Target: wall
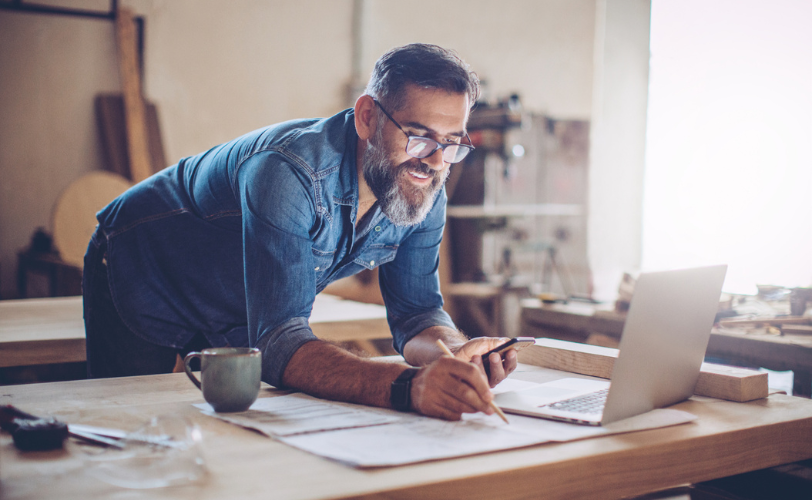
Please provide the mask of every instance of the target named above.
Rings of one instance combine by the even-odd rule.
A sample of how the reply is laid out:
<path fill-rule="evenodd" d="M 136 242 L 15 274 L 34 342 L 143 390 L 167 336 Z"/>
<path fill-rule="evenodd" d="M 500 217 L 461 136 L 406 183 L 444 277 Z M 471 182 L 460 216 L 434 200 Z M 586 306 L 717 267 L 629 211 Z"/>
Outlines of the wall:
<path fill-rule="evenodd" d="M 168 162 L 173 163 L 183 156 L 191 155 L 265 125 L 294 118 L 331 115 L 343 108 L 344 89 L 350 78 L 352 0 L 242 0 L 226 2 L 216 0 L 126 1 L 146 20 L 145 75 L 145 93 L 159 106 Z"/>
<path fill-rule="evenodd" d="M 16 292 L 16 253 L 27 246 L 36 227 L 49 228 L 53 206 L 60 192 L 72 181 L 87 172 L 101 168 L 102 157 L 93 110 L 93 94 L 102 91 L 112 92 L 119 88 L 115 59 L 112 22 L 36 15 L 0 11 L 0 139 L 0 272 L 0 298 L 13 297 Z"/>
<path fill-rule="evenodd" d="M 131 0 L 122 1 L 146 19 L 145 94 L 158 105 L 167 160 L 171 162 L 266 124 L 299 117 L 331 115 L 347 105 L 346 89 L 353 77 L 353 5 L 363 10 L 359 69 L 365 80 L 376 58 L 388 48 L 411 41 L 433 42 L 456 49 L 488 83 L 495 97 L 518 91 L 527 108 L 561 118 L 589 119 L 593 111 L 593 69 L 595 62 L 596 0 L 469 0 L 417 0 L 404 4 L 382 0 L 234 0 Z M 59 193 L 84 172 L 102 168 L 102 158 L 91 101 L 96 92 L 117 90 L 118 82 L 112 27 L 110 22 L 0 11 L 0 110 L 0 194 L 0 297 L 13 297 L 16 253 L 27 245 L 36 226 L 50 227 L 50 212 Z M 69 2 L 74 8 L 84 2 Z"/>
<path fill-rule="evenodd" d="M 590 152 L 588 242 L 589 263 L 593 273 L 594 295 L 601 299 L 610 300 L 615 298 L 622 273 L 639 269 L 641 261 L 641 237 L 649 63 L 650 4 L 649 0 L 598 0 L 597 7 L 595 45 L 595 77 Z"/>
<path fill-rule="evenodd" d="M 447 0 L 442 2 L 430 0 L 415 0 L 407 3 L 375 0 L 366 2 L 363 61 L 368 74 L 379 55 L 392 47 L 415 41 L 422 41 L 456 49 L 489 86 L 490 94 L 496 98 L 518 91 L 526 108 L 561 118 L 587 118 L 591 115 L 595 0 L 522 0 L 486 1 Z"/>
<path fill-rule="evenodd" d="M 360 76 L 365 84 L 377 57 L 392 47 L 416 41 L 439 44 L 457 50 L 490 85 L 491 94 L 497 96 L 520 92 L 528 108 L 567 118 L 588 118 L 591 113 L 594 15 L 594 0 L 508 0 L 503 2 L 451 0 L 417 0 L 404 4 L 387 0 L 333 1 L 247 0 L 225 3 L 214 0 L 128 1 L 147 22 L 145 93 L 160 106 L 168 159 L 175 160 L 264 125 L 292 118 L 330 115 L 352 104 L 347 98 L 347 89 L 352 79 L 352 10 L 354 4 L 362 10 Z"/>
<path fill-rule="evenodd" d="M 808 29 L 812 15 L 812 2 L 791 0 L 657 0 L 652 9 L 652 65 L 648 122 L 643 233 L 643 268 L 684 267 L 723 262 L 728 264 L 724 292 L 756 294 L 758 285 L 812 286 L 812 224 L 812 147 L 812 30 Z"/>

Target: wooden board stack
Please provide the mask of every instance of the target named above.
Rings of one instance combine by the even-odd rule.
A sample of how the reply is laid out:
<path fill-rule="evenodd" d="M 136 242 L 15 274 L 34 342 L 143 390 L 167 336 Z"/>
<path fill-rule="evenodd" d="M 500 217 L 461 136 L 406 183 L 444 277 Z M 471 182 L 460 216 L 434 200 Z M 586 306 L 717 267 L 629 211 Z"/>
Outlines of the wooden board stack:
<path fill-rule="evenodd" d="M 609 379 L 618 353 L 618 349 L 590 345 L 551 339 L 536 339 L 536 344 L 519 351 L 519 362 L 543 367 Z M 707 363 L 703 363 L 694 393 L 698 395 L 740 402 L 744 402 L 767 397 L 769 391 L 767 374 L 747 369 Z"/>

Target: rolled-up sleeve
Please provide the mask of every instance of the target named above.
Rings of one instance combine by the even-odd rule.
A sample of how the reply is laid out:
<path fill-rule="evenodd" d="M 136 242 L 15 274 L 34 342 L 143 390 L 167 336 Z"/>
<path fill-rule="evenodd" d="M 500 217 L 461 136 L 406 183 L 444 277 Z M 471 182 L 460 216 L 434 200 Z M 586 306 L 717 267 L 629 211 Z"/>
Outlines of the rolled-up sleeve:
<path fill-rule="evenodd" d="M 315 220 L 315 206 L 311 181 L 307 174 L 289 164 L 282 155 L 271 152 L 263 152 L 254 155 L 240 165 L 237 176 L 242 212 L 244 266 L 249 344 L 262 350 L 262 380 L 274 386 L 282 387 L 282 377 L 289 361 L 298 348 L 307 342 L 317 339 L 307 323 L 316 293 L 311 241 L 308 233 Z"/>
<path fill-rule="evenodd" d="M 401 354 L 406 343 L 425 329 L 434 326 L 444 326 L 456 328 L 450 317 L 443 309 L 443 299 L 441 294 L 438 269 L 439 265 L 439 248 L 442 240 L 445 218 L 446 195 L 444 188 L 438 196 L 432 209 L 425 220 L 403 240 L 398 249 L 395 259 L 381 266 L 379 275 L 381 291 L 386 305 L 389 325 L 393 336 L 393 347 Z"/>

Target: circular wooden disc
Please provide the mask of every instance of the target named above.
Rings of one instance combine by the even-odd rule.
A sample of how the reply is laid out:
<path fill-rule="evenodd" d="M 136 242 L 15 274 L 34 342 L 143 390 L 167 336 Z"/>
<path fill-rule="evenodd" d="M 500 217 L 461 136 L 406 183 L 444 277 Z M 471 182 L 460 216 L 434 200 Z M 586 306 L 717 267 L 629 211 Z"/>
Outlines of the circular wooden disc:
<path fill-rule="evenodd" d="M 83 258 L 89 242 L 97 224 L 95 214 L 133 185 L 122 176 L 102 171 L 94 171 L 81 177 L 69 185 L 61 194 L 55 206 L 53 214 L 53 235 L 54 243 L 64 261 L 81 268 L 83 267 Z"/>

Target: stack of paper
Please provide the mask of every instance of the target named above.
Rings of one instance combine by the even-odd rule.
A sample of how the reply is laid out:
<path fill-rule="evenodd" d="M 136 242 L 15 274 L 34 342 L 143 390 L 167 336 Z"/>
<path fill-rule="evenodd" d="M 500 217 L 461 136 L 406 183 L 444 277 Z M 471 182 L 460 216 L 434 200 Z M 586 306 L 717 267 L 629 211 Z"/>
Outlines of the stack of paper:
<path fill-rule="evenodd" d="M 466 414 L 461 421 L 453 422 L 366 406 L 328 401 L 298 393 L 282 396 L 258 399 L 245 413 L 215 413 L 208 404 L 195 405 L 205 413 L 243 427 L 254 429 L 294 447 L 357 467 L 373 467 L 390 466 L 504 450 L 551 442 L 561 442 L 597 436 L 642 430 L 681 424 L 694 420 L 695 416 L 678 410 L 660 409 L 602 427 L 582 426 L 510 414 L 510 425 L 504 423 L 496 415 Z M 504 392 L 520 389 L 531 383 L 508 379 L 493 392 Z"/>

